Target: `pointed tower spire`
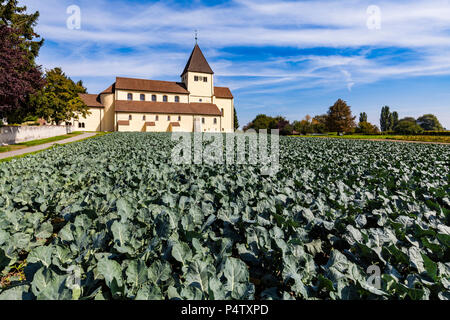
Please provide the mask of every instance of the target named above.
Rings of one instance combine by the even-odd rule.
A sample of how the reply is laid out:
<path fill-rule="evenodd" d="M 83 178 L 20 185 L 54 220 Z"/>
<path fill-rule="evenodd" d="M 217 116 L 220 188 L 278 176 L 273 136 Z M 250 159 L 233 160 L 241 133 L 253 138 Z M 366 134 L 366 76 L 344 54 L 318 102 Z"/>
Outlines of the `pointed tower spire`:
<path fill-rule="evenodd" d="M 185 67 L 183 73 L 180 75 L 182 76 L 187 72 L 197 72 L 210 74 L 214 74 L 213 70 L 212 70 L 202 52 L 198 45 L 199 44 L 196 44 Z"/>

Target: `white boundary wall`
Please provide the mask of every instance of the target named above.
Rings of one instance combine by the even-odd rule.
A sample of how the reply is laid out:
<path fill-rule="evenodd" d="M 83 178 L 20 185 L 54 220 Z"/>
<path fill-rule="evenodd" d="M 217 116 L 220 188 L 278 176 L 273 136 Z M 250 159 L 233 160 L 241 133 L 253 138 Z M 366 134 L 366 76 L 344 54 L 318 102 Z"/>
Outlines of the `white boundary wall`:
<path fill-rule="evenodd" d="M 21 126 L 17 127 L 13 126 L 6 126 L 4 127 L 0 127 L 0 145 L 12 144 L 29 141 L 33 140 L 42 139 L 63 135 L 73 132 L 74 126 Z"/>

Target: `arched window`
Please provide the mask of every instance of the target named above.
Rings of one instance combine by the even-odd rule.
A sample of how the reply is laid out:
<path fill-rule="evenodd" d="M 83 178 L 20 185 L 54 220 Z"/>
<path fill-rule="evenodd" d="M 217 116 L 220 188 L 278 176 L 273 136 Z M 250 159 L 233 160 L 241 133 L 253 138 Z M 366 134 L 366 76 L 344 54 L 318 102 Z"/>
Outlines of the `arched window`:
<path fill-rule="evenodd" d="M 179 96 L 175 96 L 175 102 L 177 102 L 177 104 L 180 100 Z"/>
<path fill-rule="evenodd" d="M 202 118 L 202 124 L 205 124 L 205 118 Z"/>
<path fill-rule="evenodd" d="M 155 102 L 157 101 L 157 96 L 156 95 L 152 95 L 152 101 Z"/>
<path fill-rule="evenodd" d="M 168 115 L 167 120 L 170 121 L 171 119 L 170 115 L 169 117 Z"/>
<path fill-rule="evenodd" d="M 140 94 L 140 101 L 145 101 L 145 94 Z"/>
<path fill-rule="evenodd" d="M 217 118 L 214 118 L 214 124 L 217 124 Z"/>
<path fill-rule="evenodd" d="M 143 115 L 143 121 L 146 121 L 146 117 L 147 116 Z"/>
<path fill-rule="evenodd" d="M 159 120 L 159 116 L 157 114 L 155 117 L 155 121 L 158 121 Z"/>
<path fill-rule="evenodd" d="M 181 121 L 181 116 L 178 116 L 178 121 Z"/>
<path fill-rule="evenodd" d="M 128 93 L 127 98 L 129 101 L 133 100 L 133 94 L 132 93 Z"/>
<path fill-rule="evenodd" d="M 129 115 L 129 120 L 132 120 L 132 115 Z"/>
<path fill-rule="evenodd" d="M 85 123 L 82 123 L 82 128 L 85 128 Z"/>
<path fill-rule="evenodd" d="M 163 102 L 167 102 L 168 100 L 168 98 L 165 94 L 163 97 Z"/>

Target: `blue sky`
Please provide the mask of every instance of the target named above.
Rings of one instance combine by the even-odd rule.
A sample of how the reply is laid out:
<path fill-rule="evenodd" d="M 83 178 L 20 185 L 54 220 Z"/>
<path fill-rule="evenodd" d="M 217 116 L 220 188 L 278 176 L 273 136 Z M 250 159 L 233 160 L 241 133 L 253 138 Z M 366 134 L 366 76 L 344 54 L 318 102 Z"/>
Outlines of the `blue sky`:
<path fill-rule="evenodd" d="M 18 0 L 32 11 L 39 10 L 41 15 L 36 31 L 46 40 L 38 61 L 46 69 L 59 66 L 74 80 L 82 79 L 90 93 L 98 93 L 113 83 L 116 76 L 136 77 L 159 80 L 179 81 L 179 77 L 194 45 L 194 29 L 199 31 L 199 44 L 215 73 L 215 85 L 231 87 L 240 123 L 244 125 L 260 113 L 285 116 L 290 120 L 300 120 L 308 114 L 312 116 L 324 113 L 339 98 L 346 100 L 355 115 L 366 111 L 370 122 L 378 125 L 381 107 L 386 105 L 399 112 L 400 117 L 412 116 L 417 117 L 425 113 L 435 113 L 445 127 L 450 128 L 450 0 L 368 1 L 357 0 L 341 1 L 320 0 L 294 1 L 238 0 L 230 1 L 64 0 Z M 81 30 L 67 29 L 67 9 L 72 4 L 81 8 Z"/>

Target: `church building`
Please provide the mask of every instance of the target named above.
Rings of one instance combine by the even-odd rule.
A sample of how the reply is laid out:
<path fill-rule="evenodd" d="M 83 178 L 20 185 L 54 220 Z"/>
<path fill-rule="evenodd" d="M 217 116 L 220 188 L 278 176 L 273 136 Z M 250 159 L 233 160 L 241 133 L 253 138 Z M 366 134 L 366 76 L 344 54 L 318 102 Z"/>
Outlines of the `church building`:
<path fill-rule="evenodd" d="M 72 121 L 77 130 L 84 131 L 158 132 L 220 132 L 227 133 L 234 132 L 234 98 L 229 88 L 214 86 L 214 73 L 198 45 L 196 44 L 182 73 L 180 82 L 175 82 L 117 77 L 115 83 L 99 94 L 80 94 L 81 99 L 88 105 L 91 114 Z"/>

